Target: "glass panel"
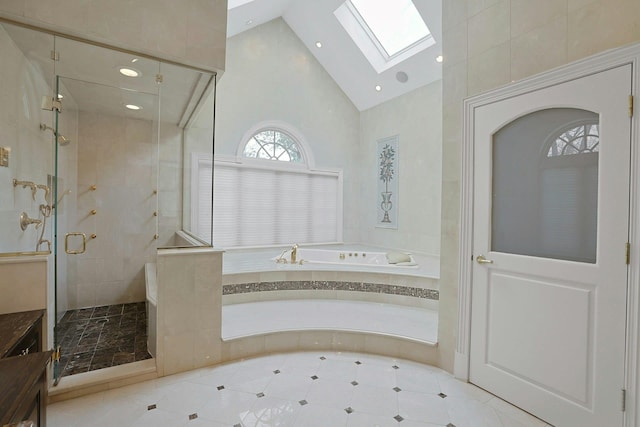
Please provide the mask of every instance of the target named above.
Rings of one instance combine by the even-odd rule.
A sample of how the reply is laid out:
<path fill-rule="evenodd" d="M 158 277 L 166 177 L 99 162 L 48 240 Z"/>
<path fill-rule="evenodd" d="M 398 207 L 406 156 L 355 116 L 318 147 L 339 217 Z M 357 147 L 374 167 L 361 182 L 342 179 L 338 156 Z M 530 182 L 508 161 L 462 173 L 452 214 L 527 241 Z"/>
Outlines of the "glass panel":
<path fill-rule="evenodd" d="M 183 173 L 173 183 L 165 179 L 166 175 L 164 171 L 160 174 L 161 201 L 172 198 L 178 202 L 178 210 L 162 212 L 162 219 L 167 223 L 161 228 L 162 244 L 169 246 L 212 246 L 212 198 L 213 178 L 212 169 L 214 138 L 214 123 L 216 75 L 197 73 L 193 71 L 163 64 L 164 73 L 170 68 L 179 76 L 176 80 L 184 81 L 188 88 L 193 87 L 192 80 L 197 82 L 195 89 L 188 92 L 192 96 L 178 127 L 162 122 L 167 137 L 173 131 L 180 130 L 178 144 L 174 146 L 175 157 L 171 160 L 166 155 L 171 147 L 171 138 L 162 137 L 160 168 L 165 168 L 173 164 L 182 165 L 182 169 L 175 169 Z M 163 108 L 170 101 L 163 88 L 162 99 Z M 164 206 L 173 206 L 173 203 L 163 203 Z M 170 234 L 174 239 L 166 239 Z"/>
<path fill-rule="evenodd" d="M 599 118 L 595 113 L 578 109 L 554 108 L 535 112 L 514 120 L 494 134 L 492 148 L 493 152 L 492 251 L 591 263 L 596 263 L 597 209 L 598 192 Z"/>
<path fill-rule="evenodd" d="M 139 343 L 146 344 L 145 278 L 144 264 L 155 260 L 157 244 L 157 184 L 159 92 L 156 76 L 159 72 L 159 62 L 58 37 L 56 47 L 60 57 L 55 70 L 57 80 L 56 93 L 62 95 L 62 108 L 54 124 L 57 141 L 57 164 L 54 190 L 56 239 L 56 312 L 55 343 L 61 346 L 61 359 L 56 371 L 63 377 L 151 357 Z M 133 67 L 140 73 L 136 78 L 120 74 L 120 67 Z M 117 342 L 120 350 L 116 358 L 114 347 L 105 345 L 117 337 L 127 337 Z M 131 109 L 126 105 L 136 105 L 138 109 Z"/>
<path fill-rule="evenodd" d="M 42 108 L 43 97 L 51 101 L 54 93 L 53 62 L 49 56 L 54 47 L 53 36 L 5 23 L 0 23 L 0 106 L 0 127 L 2 134 L 0 141 L 0 253 L 49 251 L 52 239 L 51 202 L 48 178 L 54 174 L 53 113 Z"/>

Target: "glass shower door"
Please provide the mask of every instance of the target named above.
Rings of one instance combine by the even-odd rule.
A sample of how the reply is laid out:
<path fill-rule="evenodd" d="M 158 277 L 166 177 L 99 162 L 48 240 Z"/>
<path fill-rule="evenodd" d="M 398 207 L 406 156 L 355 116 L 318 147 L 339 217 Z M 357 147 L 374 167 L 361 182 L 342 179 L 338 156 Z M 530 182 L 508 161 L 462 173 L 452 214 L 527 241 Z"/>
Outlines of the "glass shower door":
<path fill-rule="evenodd" d="M 55 345 L 61 352 L 54 371 L 57 378 L 149 358 L 146 348 L 146 323 L 144 265 L 156 258 L 158 226 L 157 182 L 159 89 L 156 79 L 159 65 L 156 61 L 138 59 L 129 55 L 67 40 L 57 42 L 61 60 L 56 69 L 56 88 L 62 107 L 55 112 L 56 152 L 56 170 L 53 193 L 56 201 L 55 214 L 55 247 L 56 307 Z M 125 64 L 136 70 L 144 82 L 120 73 Z"/>

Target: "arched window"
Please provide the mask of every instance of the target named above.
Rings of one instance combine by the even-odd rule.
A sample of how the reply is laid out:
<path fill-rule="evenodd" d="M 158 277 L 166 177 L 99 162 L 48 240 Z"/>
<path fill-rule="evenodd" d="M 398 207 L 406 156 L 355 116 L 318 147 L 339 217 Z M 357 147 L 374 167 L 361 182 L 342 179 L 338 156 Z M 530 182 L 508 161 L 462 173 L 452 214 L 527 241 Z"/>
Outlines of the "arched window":
<path fill-rule="evenodd" d="M 291 135 L 280 130 L 274 129 L 266 129 L 255 133 L 247 142 L 244 147 L 243 154 L 244 157 L 298 163 L 304 163 L 305 160 L 299 145 Z"/>
<path fill-rule="evenodd" d="M 342 241 L 342 171 L 338 169 L 315 169 L 313 153 L 302 134 L 287 123 L 277 122 L 262 122 L 249 129 L 238 143 L 235 158 L 217 155 L 212 163 L 210 158 L 193 163 L 194 176 L 192 180 L 194 189 L 213 174 L 213 186 L 196 190 L 202 197 L 192 199 L 192 204 L 200 201 L 202 206 L 194 205 L 192 209 L 200 212 L 204 224 L 212 224 L 213 230 L 203 228 L 197 235 L 213 235 L 213 245 L 222 248 L 290 245 L 297 243 L 333 243 Z M 206 217 L 207 212 L 213 212 L 213 221 Z M 194 224 L 198 224 L 197 219 L 192 219 Z"/>
<path fill-rule="evenodd" d="M 562 130 L 557 136 L 553 137 L 550 143 L 546 157 L 551 157 L 598 152 L 599 150 L 599 126 L 597 122 L 588 122 Z"/>

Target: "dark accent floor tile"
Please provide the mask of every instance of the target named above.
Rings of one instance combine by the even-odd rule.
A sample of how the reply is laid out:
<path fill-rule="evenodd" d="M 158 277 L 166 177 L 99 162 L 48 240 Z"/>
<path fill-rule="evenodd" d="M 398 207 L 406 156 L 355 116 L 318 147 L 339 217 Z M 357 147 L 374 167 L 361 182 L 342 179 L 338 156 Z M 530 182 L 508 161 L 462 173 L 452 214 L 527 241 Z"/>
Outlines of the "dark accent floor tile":
<path fill-rule="evenodd" d="M 116 315 L 121 315 L 123 312 L 124 307 L 123 304 L 119 304 L 117 305 L 113 305 L 109 306 L 108 310 L 108 314 L 109 316 Z"/>
<path fill-rule="evenodd" d="M 133 353 L 135 354 L 135 361 L 147 360 L 152 358 L 152 356 L 145 350 L 145 351 Z"/>
<path fill-rule="evenodd" d="M 92 317 L 94 318 L 101 317 L 106 317 L 108 313 L 109 309 L 109 306 L 101 306 L 99 307 L 95 307 L 94 310 Z"/>
<path fill-rule="evenodd" d="M 147 332 L 146 305 L 144 301 L 139 303 L 121 304 L 67 311 L 55 328 L 57 341 L 61 347 L 61 359 L 59 365 L 62 376 L 69 375 L 151 358 L 147 350 Z"/>
<path fill-rule="evenodd" d="M 116 366 L 128 363 L 134 362 L 135 360 L 135 355 L 136 354 L 132 353 L 119 352 L 114 354 L 112 366 Z"/>
<path fill-rule="evenodd" d="M 135 315 L 136 312 L 137 314 L 137 308 L 136 304 L 138 303 L 131 303 L 127 304 L 124 304 L 123 307 L 123 314 L 128 314 L 132 313 Z"/>
<path fill-rule="evenodd" d="M 346 407 L 348 408 L 345 408 L 345 412 L 348 414 L 350 414 L 355 411 L 350 407 Z"/>
<path fill-rule="evenodd" d="M 107 361 L 99 361 L 101 362 L 92 361 L 92 362 L 89 367 L 89 371 L 92 371 L 100 369 L 108 368 L 112 366 L 112 364 L 111 360 Z"/>
<path fill-rule="evenodd" d="M 401 416 L 399 415 L 395 415 L 397 416 L 393 417 L 396 421 L 400 422 L 404 420 L 405 419 Z"/>
<path fill-rule="evenodd" d="M 197 413 L 194 413 L 189 415 L 189 420 L 193 420 L 198 418 L 198 417 Z"/>
<path fill-rule="evenodd" d="M 438 396 L 444 399 L 445 397 L 446 399 L 447 395 L 443 393 L 439 393 Z"/>
<path fill-rule="evenodd" d="M 87 319 L 91 317 L 93 313 L 94 308 L 86 308 L 82 309 L 76 311 L 75 318 L 78 319 Z"/>
<path fill-rule="evenodd" d="M 146 352 L 147 350 L 147 341 L 146 339 L 142 340 L 138 340 L 137 336 L 134 345 L 134 352 L 137 353 L 142 352 Z"/>

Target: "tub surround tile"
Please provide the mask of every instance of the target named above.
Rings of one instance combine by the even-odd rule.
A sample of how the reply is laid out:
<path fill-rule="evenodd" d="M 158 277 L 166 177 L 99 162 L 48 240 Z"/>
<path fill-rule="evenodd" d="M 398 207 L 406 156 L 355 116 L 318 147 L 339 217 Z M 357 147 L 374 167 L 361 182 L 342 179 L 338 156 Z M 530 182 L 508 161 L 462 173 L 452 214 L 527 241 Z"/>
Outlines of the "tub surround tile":
<path fill-rule="evenodd" d="M 439 300 L 439 291 L 434 289 L 425 289 L 416 287 L 386 284 L 362 282 L 319 281 L 314 280 L 310 281 L 260 282 L 251 283 L 231 284 L 223 286 L 223 296 L 260 292 L 287 291 L 297 291 L 301 290 L 318 291 L 345 291 L 371 293 L 406 296 L 435 300 Z"/>

